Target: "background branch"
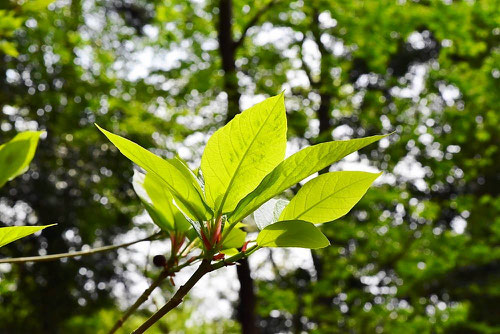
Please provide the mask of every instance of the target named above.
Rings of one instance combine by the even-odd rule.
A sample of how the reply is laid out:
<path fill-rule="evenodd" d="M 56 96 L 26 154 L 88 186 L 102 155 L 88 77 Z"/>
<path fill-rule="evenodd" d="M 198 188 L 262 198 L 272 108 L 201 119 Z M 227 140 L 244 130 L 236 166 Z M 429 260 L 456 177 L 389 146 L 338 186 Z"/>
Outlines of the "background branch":
<path fill-rule="evenodd" d="M 186 283 L 180 287 L 171 299 L 159 310 L 138 328 L 132 334 L 137 334 L 144 333 L 149 328 L 157 322 L 165 315 L 180 304 L 185 296 L 202 277 L 209 272 L 216 270 L 233 263 L 245 257 L 247 257 L 260 248 L 256 245 L 254 245 L 245 252 L 241 252 L 227 259 L 211 264 L 211 260 L 204 259 L 198 268 Z"/>
<path fill-rule="evenodd" d="M 271 8 L 278 1 L 272 0 L 271 0 L 255 14 L 252 18 L 243 29 L 241 35 L 238 40 L 234 42 L 234 49 L 237 49 L 243 42 L 246 36 L 248 31 L 251 27 L 255 26 L 263 14 Z"/>
<path fill-rule="evenodd" d="M 161 283 L 161 282 L 171 274 L 171 271 L 167 270 L 164 270 L 143 293 L 136 301 L 133 305 L 130 306 L 124 314 L 115 324 L 110 330 L 107 334 L 112 334 L 116 332 L 131 315 L 148 299 L 151 294 Z"/>
<path fill-rule="evenodd" d="M 101 247 L 90 249 L 91 250 L 72 252 L 64 253 L 41 256 L 25 257 L 0 259 L 0 263 L 16 263 L 37 262 L 41 262 L 52 261 L 63 258 L 69 258 L 94 254 L 113 250 L 130 246 L 137 243 L 145 241 L 151 241 L 157 239 L 163 232 L 158 232 L 148 237 L 130 242 L 120 244 Z"/>
<path fill-rule="evenodd" d="M 193 263 L 194 262 L 189 260 L 178 266 L 164 269 L 161 273 L 136 301 L 134 304 L 129 307 L 123 316 L 119 319 L 108 333 L 109 334 L 115 333 L 132 314 L 148 299 L 151 294 L 161 283 L 164 280 L 169 276 L 179 271 L 183 268 Z"/>

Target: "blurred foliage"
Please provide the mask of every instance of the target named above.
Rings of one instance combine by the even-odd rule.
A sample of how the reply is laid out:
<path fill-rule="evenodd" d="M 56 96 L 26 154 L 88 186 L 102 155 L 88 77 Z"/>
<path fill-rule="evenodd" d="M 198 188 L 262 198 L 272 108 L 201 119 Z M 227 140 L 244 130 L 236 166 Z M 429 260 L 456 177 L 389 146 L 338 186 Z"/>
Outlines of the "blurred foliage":
<path fill-rule="evenodd" d="M 499 331 L 500 269 L 500 201 L 498 195 L 500 60 L 499 52 L 500 20 L 498 0 L 470 1 L 421 0 L 417 1 L 320 1 L 253 1 L 232 0 L 234 39 L 247 35 L 235 52 L 236 80 L 243 107 L 286 88 L 290 143 L 300 147 L 332 138 L 339 139 L 397 131 L 393 136 L 349 159 L 388 171 L 379 187 L 371 190 L 352 212 L 335 223 L 322 227 L 334 245 L 313 254 L 315 270 L 276 271 L 274 279 L 258 281 L 258 322 L 263 332 L 373 333 L 494 333 Z M 2 257 L 62 252 L 88 245 L 110 244 L 117 235 L 132 229 L 131 218 L 141 210 L 130 186 L 132 169 L 91 125 L 94 121 L 147 147 L 162 147 L 165 157 L 177 152 L 184 158 L 197 163 L 208 133 L 224 122 L 227 102 L 217 32 L 219 1 L 143 1 L 139 0 L 51 1 L 1 1 L 0 15 L 0 143 L 22 130 L 36 129 L 48 131 L 28 172 L 0 192 L 0 219 L 3 225 L 60 224 L 45 231 L 42 237 L 2 248 Z M 0 332 L 73 333 L 108 326 L 117 315 L 112 287 L 128 282 L 122 273 L 133 264 L 118 262 L 115 252 L 69 261 L 0 268 Z M 186 309 L 171 320 L 180 328 L 191 311 Z M 11 214 L 11 207 L 20 209 L 24 214 Z M 258 17 L 253 27 L 246 27 L 253 17 Z"/>
<path fill-rule="evenodd" d="M 219 333 L 235 334 L 239 332 L 239 328 L 235 320 L 223 319 L 211 322 L 199 322 L 185 326 L 189 321 L 190 316 L 195 309 L 191 307 L 182 307 L 175 309 L 147 331 L 152 334 L 169 333 L 195 334 L 200 333 L 214 334 Z M 107 333 L 109 328 L 113 326 L 115 322 L 121 315 L 117 310 L 103 309 L 96 312 L 91 316 L 76 316 L 70 319 L 64 326 L 62 330 L 67 333 L 84 334 L 90 333 L 101 334 Z M 134 314 L 122 327 L 119 332 L 122 333 L 130 333 L 142 324 L 149 316 L 138 314 Z"/>

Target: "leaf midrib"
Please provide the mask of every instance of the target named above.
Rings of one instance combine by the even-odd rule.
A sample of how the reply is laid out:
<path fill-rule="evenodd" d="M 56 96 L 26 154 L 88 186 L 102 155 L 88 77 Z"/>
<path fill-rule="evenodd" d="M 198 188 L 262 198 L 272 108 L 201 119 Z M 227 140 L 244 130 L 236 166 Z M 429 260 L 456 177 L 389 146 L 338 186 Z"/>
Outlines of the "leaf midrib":
<path fill-rule="evenodd" d="M 243 157 L 239 162 L 235 171 L 232 177 L 231 178 L 223 198 L 219 207 L 220 212 L 223 208 L 228 195 L 234 183 L 235 178 L 239 171 L 241 165 L 245 159 L 249 150 L 253 145 L 256 139 L 260 133 L 261 131 L 265 126 L 267 121 L 271 115 L 279 101 L 281 101 L 279 97 L 271 109 L 261 126 L 245 151 L 243 155 Z"/>
<path fill-rule="evenodd" d="M 298 219 L 303 216 L 308 212 L 326 200 L 335 195 L 339 192 L 353 185 L 366 180 L 367 179 L 369 179 L 369 177 L 365 177 L 367 178 L 360 179 L 341 188 L 337 190 L 336 191 L 320 200 L 313 205 L 312 205 L 306 210 L 301 213 L 295 218 L 290 218 L 293 219 Z"/>
<path fill-rule="evenodd" d="M 199 214 L 198 210 L 197 210 L 191 205 L 189 200 L 180 194 L 166 179 L 152 168 L 149 167 L 149 169 L 167 185 L 174 194 L 174 192 L 176 193 L 178 197 L 182 199 L 184 203 L 183 204 L 198 216 Z M 139 151 L 142 157 L 140 157 L 130 150 L 126 150 L 137 159 L 138 157 L 144 163 L 143 157 L 144 158 L 148 158 L 144 156 L 145 153 Z M 157 158 L 162 160 L 166 163 L 168 164 L 169 162 L 155 155 L 156 157 Z M 176 167 L 172 165 L 169 167 L 175 168 L 177 168 Z M 154 153 L 147 151 L 150 153 L 154 155 Z M 197 217 L 198 220 L 202 217 Z M 189 188 L 187 188 L 187 189 L 189 193 Z M 172 177 L 171 174 L 170 177 Z"/>

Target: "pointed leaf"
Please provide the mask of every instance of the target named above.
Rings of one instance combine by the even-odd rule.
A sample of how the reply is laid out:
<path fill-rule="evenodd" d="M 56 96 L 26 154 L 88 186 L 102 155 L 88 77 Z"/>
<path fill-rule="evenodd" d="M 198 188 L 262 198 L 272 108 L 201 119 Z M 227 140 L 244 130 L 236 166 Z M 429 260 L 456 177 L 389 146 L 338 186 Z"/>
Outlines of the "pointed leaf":
<path fill-rule="evenodd" d="M 57 224 L 50 224 L 52 225 L 38 226 L 22 226 L 4 227 L 0 228 L 0 247 L 1 247 L 9 243 L 19 239 L 37 232 L 48 227 L 52 226 Z"/>
<path fill-rule="evenodd" d="M 286 147 L 286 113 L 284 103 L 284 97 L 283 93 L 277 96 L 272 97 L 242 112 L 225 126 L 214 133 L 207 143 L 201 162 L 201 168 L 205 183 L 205 191 L 208 204 L 221 212 L 229 212 L 233 210 L 238 202 L 258 185 L 266 175 L 284 159 Z"/>
<path fill-rule="evenodd" d="M 260 232 L 257 238 L 257 244 L 262 247 L 295 247 L 315 249 L 327 247 L 330 243 L 326 236 L 313 224 L 308 222 L 297 220 L 292 221 L 282 221 L 269 225 Z"/>
<path fill-rule="evenodd" d="M 133 184 L 134 189 L 146 208 L 154 223 L 164 230 L 167 231 L 186 231 L 190 228 L 190 224 L 180 210 L 175 206 L 173 197 L 166 187 L 163 187 L 163 182 L 154 175 L 149 173 L 145 175 L 137 171 L 134 171 Z"/>
<path fill-rule="evenodd" d="M 344 141 L 334 141 L 319 144 L 305 148 L 291 156 L 278 165 L 275 169 L 264 178 L 257 188 L 240 201 L 230 217 L 230 222 L 240 221 L 254 211 L 265 202 L 309 176 L 338 161 L 349 154 L 354 152 L 366 146 L 387 136 L 387 135 L 374 136 Z"/>
<path fill-rule="evenodd" d="M 39 138 L 43 131 L 28 131 L 17 134 L 14 138 L 8 142 L 0 145 L 0 188 L 8 181 L 25 172 L 34 156 L 39 139 Z"/>
<path fill-rule="evenodd" d="M 306 183 L 292 199 L 280 216 L 280 220 L 291 220 L 298 219 L 307 221 L 315 224 L 329 222 L 341 217 L 348 213 L 352 208 L 362 197 L 376 178 L 382 173 L 373 173 L 349 171 L 327 173 L 319 176 Z"/>
<path fill-rule="evenodd" d="M 174 198 L 178 206 L 186 215 L 195 220 L 202 221 L 210 218 L 212 214 L 204 201 L 201 188 L 194 174 L 178 159 L 164 159 L 152 153 L 133 142 L 120 136 L 114 134 L 100 127 L 96 125 L 106 136 L 120 151 L 125 156 L 148 172 L 153 174 L 163 182 L 163 186 L 167 187 Z"/>
<path fill-rule="evenodd" d="M 288 200 L 280 199 L 271 199 L 265 203 L 254 212 L 254 219 L 257 226 L 260 230 L 264 229 L 267 226 L 278 221 L 280 216 L 282 212 L 289 202 Z"/>

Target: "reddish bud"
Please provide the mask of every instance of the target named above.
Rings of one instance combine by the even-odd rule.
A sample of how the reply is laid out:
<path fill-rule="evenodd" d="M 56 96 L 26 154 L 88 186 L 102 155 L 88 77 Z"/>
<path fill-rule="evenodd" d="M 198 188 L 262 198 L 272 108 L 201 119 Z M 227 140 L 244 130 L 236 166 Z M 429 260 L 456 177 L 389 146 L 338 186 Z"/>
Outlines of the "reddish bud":
<path fill-rule="evenodd" d="M 201 234 L 202 240 L 207 250 L 209 250 L 213 247 L 212 246 L 205 235 L 203 231 L 201 231 Z"/>
<path fill-rule="evenodd" d="M 220 253 L 216 255 L 213 257 L 214 262 L 215 261 L 219 260 L 224 259 L 225 255 L 226 254 Z"/>
<path fill-rule="evenodd" d="M 214 232 L 212 236 L 212 244 L 213 244 L 217 243 L 220 239 L 221 232 L 222 226 L 222 217 L 219 217 L 219 218 L 216 223 L 216 226 Z"/>
<path fill-rule="evenodd" d="M 248 244 L 250 241 L 246 241 L 241 249 L 242 252 L 246 252 Z"/>

